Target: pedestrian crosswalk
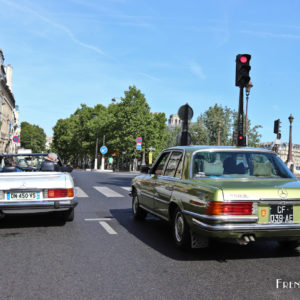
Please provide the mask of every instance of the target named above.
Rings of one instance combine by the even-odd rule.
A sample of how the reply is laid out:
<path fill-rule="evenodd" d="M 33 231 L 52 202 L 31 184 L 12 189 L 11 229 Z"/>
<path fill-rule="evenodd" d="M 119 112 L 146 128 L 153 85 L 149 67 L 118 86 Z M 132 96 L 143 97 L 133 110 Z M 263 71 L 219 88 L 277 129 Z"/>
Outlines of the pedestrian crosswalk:
<path fill-rule="evenodd" d="M 124 190 L 126 191 L 125 195 L 120 193 L 113 189 L 105 186 L 94 186 L 93 189 L 97 191 L 102 195 L 109 198 L 119 198 L 127 196 L 129 191 L 131 190 L 131 187 L 125 186 L 127 187 L 118 187 L 122 189 L 120 190 Z M 75 188 L 77 198 L 87 198 L 89 197 L 88 193 L 81 188 L 77 186 Z"/>

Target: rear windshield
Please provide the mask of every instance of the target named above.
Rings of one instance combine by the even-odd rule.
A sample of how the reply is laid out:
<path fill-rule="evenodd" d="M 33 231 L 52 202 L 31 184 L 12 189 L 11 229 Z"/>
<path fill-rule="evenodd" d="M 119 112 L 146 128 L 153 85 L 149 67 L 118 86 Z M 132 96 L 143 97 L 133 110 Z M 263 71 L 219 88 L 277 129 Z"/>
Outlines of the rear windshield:
<path fill-rule="evenodd" d="M 199 178 L 199 179 L 207 177 L 214 178 L 256 178 L 295 178 L 288 168 L 285 165 L 282 160 L 272 153 L 254 152 L 198 152 L 194 154 L 192 165 L 193 167 L 192 172 L 193 178 Z"/>

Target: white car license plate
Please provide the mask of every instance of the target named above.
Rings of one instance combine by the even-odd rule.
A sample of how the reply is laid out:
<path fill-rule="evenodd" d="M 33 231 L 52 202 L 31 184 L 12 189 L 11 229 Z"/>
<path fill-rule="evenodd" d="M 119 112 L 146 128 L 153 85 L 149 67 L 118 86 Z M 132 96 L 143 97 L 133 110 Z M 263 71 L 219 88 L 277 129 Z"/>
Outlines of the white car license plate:
<path fill-rule="evenodd" d="M 8 192 L 7 195 L 7 200 L 40 200 L 40 192 Z"/>

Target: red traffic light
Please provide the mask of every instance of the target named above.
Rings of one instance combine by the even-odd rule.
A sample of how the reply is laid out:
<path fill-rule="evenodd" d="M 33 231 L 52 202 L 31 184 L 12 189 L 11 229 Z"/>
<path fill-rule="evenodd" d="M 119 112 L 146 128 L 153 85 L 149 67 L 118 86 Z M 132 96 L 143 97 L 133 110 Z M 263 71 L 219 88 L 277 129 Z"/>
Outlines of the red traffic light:
<path fill-rule="evenodd" d="M 238 136 L 238 139 L 241 140 L 243 139 L 243 136 Z"/>
<path fill-rule="evenodd" d="M 242 63 L 246 63 L 248 60 L 246 56 L 241 56 L 240 59 L 241 64 Z"/>

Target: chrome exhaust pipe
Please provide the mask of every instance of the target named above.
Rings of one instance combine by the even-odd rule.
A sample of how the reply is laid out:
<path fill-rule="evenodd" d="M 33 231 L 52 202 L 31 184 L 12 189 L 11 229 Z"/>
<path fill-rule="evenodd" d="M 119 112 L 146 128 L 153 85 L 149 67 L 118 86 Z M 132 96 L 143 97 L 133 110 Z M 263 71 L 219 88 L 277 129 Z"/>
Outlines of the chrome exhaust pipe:
<path fill-rule="evenodd" d="M 251 242 L 255 242 L 255 238 L 254 235 L 250 235 L 249 238 Z"/>

